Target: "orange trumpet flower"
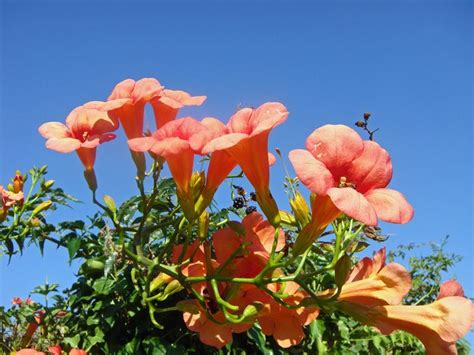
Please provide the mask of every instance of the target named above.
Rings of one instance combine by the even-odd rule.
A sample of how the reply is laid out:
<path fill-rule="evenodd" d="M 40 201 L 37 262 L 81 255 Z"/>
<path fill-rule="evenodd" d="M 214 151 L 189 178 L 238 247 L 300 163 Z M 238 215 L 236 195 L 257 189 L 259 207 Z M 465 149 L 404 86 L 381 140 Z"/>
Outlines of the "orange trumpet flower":
<path fill-rule="evenodd" d="M 112 112 L 111 115 L 120 121 L 127 137 L 129 139 L 141 137 L 143 133 L 144 113 L 144 109 L 147 102 L 159 97 L 162 93 L 163 89 L 159 81 L 153 78 L 144 78 L 137 81 L 131 79 L 127 79 L 117 84 L 114 88 L 108 99 L 109 100 L 124 99 L 128 100 L 126 104 Z"/>
<path fill-rule="evenodd" d="M 206 100 L 206 96 L 192 96 L 184 91 L 164 89 L 159 97 L 156 97 L 151 100 L 151 104 L 154 112 L 157 129 L 161 128 L 165 124 L 175 119 L 178 113 L 179 109 L 185 106 L 200 106 Z"/>
<path fill-rule="evenodd" d="M 209 141 L 202 150 L 203 154 L 219 152 L 219 151 L 227 153 L 242 169 L 244 173 L 256 190 L 257 200 L 264 213 L 272 225 L 278 225 L 280 220 L 278 207 L 269 190 L 269 170 L 268 137 L 270 132 L 273 128 L 286 120 L 288 112 L 285 106 L 280 103 L 265 103 L 256 109 L 246 108 L 240 110 L 235 114 L 231 118 L 225 127 L 223 134 Z M 214 184 L 209 186 L 210 191 L 215 188 Z M 230 162 L 225 168 L 228 170 L 230 166 Z M 215 178 L 215 182 L 221 179 L 222 174 L 219 179 Z M 225 156 L 220 156 L 221 162 Z"/>
<path fill-rule="evenodd" d="M 339 210 L 349 216 L 369 226 L 376 226 L 378 218 L 388 222 L 397 223 L 406 223 L 412 219 L 414 213 L 412 207 L 406 200 L 402 194 L 397 191 L 386 188 L 392 177 L 392 166 L 389 154 L 374 141 L 365 141 L 351 128 L 341 125 L 326 125 L 315 130 L 306 140 L 306 150 L 294 150 L 290 152 L 289 157 L 299 179 L 312 192 L 319 196 L 328 196 Z"/>
<path fill-rule="evenodd" d="M 177 187 L 177 193 L 180 203 L 187 218 L 191 220 L 194 218 L 194 199 L 190 185 L 194 162 L 194 155 L 200 153 L 191 148 L 190 142 L 190 138 L 200 131 L 206 129 L 199 122 L 190 117 L 187 117 L 169 122 L 149 137 L 145 137 L 130 139 L 128 143 L 131 150 L 137 152 L 142 152 L 149 151 L 164 158 L 168 164 L 169 168 Z"/>

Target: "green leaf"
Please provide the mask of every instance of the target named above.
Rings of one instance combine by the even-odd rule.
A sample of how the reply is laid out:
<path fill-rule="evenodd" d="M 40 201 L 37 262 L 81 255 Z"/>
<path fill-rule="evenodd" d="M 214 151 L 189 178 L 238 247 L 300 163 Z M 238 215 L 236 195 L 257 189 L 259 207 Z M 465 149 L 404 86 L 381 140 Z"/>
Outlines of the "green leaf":
<path fill-rule="evenodd" d="M 71 238 L 73 239 L 69 239 L 67 243 L 67 247 L 69 255 L 69 261 L 71 261 L 74 257 L 76 253 L 79 249 L 81 245 L 81 240 L 78 238 Z"/>
<path fill-rule="evenodd" d="M 273 354 L 273 351 L 266 347 L 266 338 L 265 336 L 259 328 L 255 325 L 247 331 L 247 333 L 248 337 L 252 340 L 260 351 L 264 354 L 269 354 L 269 355 Z"/>
<path fill-rule="evenodd" d="M 93 288 L 97 293 L 102 294 L 109 294 L 114 286 L 115 284 L 114 280 L 110 279 L 102 278 L 96 280 L 93 284 Z"/>

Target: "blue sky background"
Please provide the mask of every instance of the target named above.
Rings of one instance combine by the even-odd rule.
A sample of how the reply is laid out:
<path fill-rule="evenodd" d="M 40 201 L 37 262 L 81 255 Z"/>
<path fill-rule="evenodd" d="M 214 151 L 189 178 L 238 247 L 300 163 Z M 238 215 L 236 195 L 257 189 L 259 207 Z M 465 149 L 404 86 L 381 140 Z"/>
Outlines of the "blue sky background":
<path fill-rule="evenodd" d="M 80 218 L 95 211 L 95 206 L 89 203 L 89 192 L 82 178 L 82 167 L 75 154 L 63 155 L 44 149 L 44 142 L 36 128 L 45 121 L 62 121 L 72 108 L 91 100 L 104 100 L 116 83 L 126 78 L 157 77 L 166 87 L 207 95 L 208 99 L 202 107 L 181 111 L 197 118 L 212 116 L 227 120 L 239 104 L 253 106 L 272 100 L 282 101 L 291 112 L 288 121 L 271 134 L 271 147 L 280 147 L 285 156 L 290 149 L 303 148 L 305 138 L 318 126 L 328 123 L 352 124 L 366 111 L 372 112 L 373 126 L 381 128 L 375 139 L 391 153 L 395 174 L 390 186 L 403 192 L 415 208 L 415 219 L 406 226 L 383 224 L 385 233 L 394 234 L 386 244 L 389 248 L 402 243 L 436 241 L 449 234 L 448 251 L 464 256 L 463 261 L 445 277 L 458 277 L 469 296 L 474 296 L 473 268 L 472 83 L 472 3 L 467 1 L 333 2 L 189 2 L 49 1 L 2 1 L 1 6 L 1 40 L 0 183 L 6 184 L 16 169 L 27 170 L 33 165 L 49 164 L 49 176 L 68 192 L 86 202 L 70 209 L 60 209 L 54 219 Z M 75 267 L 67 268 L 67 254 L 50 247 L 42 258 L 36 248 L 30 248 L 7 264 L 6 258 L 0 261 L 0 304 L 8 305 L 13 296 L 26 297 L 31 289 L 47 279 L 67 288 L 74 279 Z M 100 147 L 96 167 L 100 186 L 99 195 L 110 194 L 120 201 L 135 193 L 134 172 L 123 135 L 120 131 L 118 139 Z M 277 165 L 272 172 L 272 189 L 277 198 L 283 201 L 281 165 Z M 225 193 L 220 193 L 221 202 L 228 203 Z M 146 126 L 154 128 L 150 114 Z"/>

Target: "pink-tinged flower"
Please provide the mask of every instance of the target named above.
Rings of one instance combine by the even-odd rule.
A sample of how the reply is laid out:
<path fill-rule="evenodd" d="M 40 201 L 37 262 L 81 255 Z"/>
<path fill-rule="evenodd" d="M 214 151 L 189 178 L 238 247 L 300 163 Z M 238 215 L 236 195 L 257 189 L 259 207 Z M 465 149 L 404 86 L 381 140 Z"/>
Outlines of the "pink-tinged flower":
<path fill-rule="evenodd" d="M 22 302 L 21 298 L 17 297 L 14 297 L 12 300 L 12 305 L 21 305 L 22 303 Z"/>
<path fill-rule="evenodd" d="M 269 190 L 269 170 L 268 137 L 270 132 L 273 128 L 286 120 L 288 112 L 285 106 L 280 103 L 265 103 L 256 109 L 246 108 L 240 110 L 235 114 L 231 118 L 223 130 L 224 132 L 219 136 L 209 141 L 202 150 L 203 154 L 222 152 L 227 153 L 242 169 L 244 173 L 256 190 L 257 200 L 264 213 L 272 225 L 278 225 L 280 220 L 278 208 Z M 218 174 L 213 183 L 209 187 L 211 190 L 216 188 L 216 182 L 222 181 L 223 174 Z M 223 170 L 229 171 L 231 165 L 230 162 L 225 165 Z M 221 162 L 227 157 L 224 154 L 217 159 Z"/>
<path fill-rule="evenodd" d="M 198 216 L 211 204 L 214 195 L 220 185 L 237 165 L 237 161 L 227 152 L 224 150 L 217 150 L 212 153 L 211 156 L 206 177 L 206 183 L 196 204 L 196 210 Z M 201 123 L 206 129 L 192 136 L 190 142 L 193 149 L 197 151 L 202 151 L 205 145 L 210 141 L 216 138 L 229 133 L 230 132 L 227 126 L 223 123 L 215 118 L 207 117 L 202 120 Z M 268 157 L 269 165 L 271 166 L 275 163 L 276 159 L 274 155 L 268 152 Z"/>
<path fill-rule="evenodd" d="M 186 92 L 178 90 L 172 90 L 164 89 L 159 97 L 155 97 L 151 102 L 154 112 L 157 129 L 161 128 L 165 124 L 175 119 L 180 109 L 185 106 L 199 106 L 206 100 L 206 96 L 192 96 Z"/>
<path fill-rule="evenodd" d="M 43 352 L 41 352 L 34 349 L 22 349 L 18 351 L 17 350 L 16 355 L 47 355 Z"/>
<path fill-rule="evenodd" d="M 132 139 L 128 141 L 130 149 L 137 152 L 142 152 L 149 151 L 159 156 L 163 157 L 166 161 L 177 187 L 177 194 L 182 208 L 188 219 L 194 219 L 194 199 L 190 185 L 194 161 L 194 155 L 201 153 L 194 150 L 190 144 L 190 138 L 200 131 L 206 129 L 200 123 L 192 118 L 188 117 L 169 122 L 157 131 L 151 136 Z"/>
<path fill-rule="evenodd" d="M 70 349 L 69 355 L 87 355 L 88 353 L 84 350 L 76 348 L 75 348 L 71 350 Z"/>
<path fill-rule="evenodd" d="M 39 131 L 42 136 L 47 139 L 46 144 L 47 148 L 63 153 L 67 153 L 76 151 L 86 170 L 92 170 L 95 162 L 96 152 L 97 146 L 115 138 L 114 134 L 110 133 L 118 128 L 118 122 L 109 116 L 109 112 L 118 108 L 124 105 L 125 100 L 115 100 L 105 103 L 96 101 L 88 103 L 73 110 L 66 119 L 66 125 L 58 122 L 51 122 L 43 124 L 39 127 Z"/>
<path fill-rule="evenodd" d="M 30 305 L 34 303 L 34 301 L 29 297 L 27 297 L 24 302 L 25 302 L 26 305 Z"/>
<path fill-rule="evenodd" d="M 341 125 L 326 125 L 315 130 L 306 140 L 306 150 L 294 150 L 290 152 L 289 157 L 298 177 L 306 187 L 318 196 L 329 196 L 337 208 L 347 215 L 369 226 L 375 226 L 378 219 L 394 223 L 406 223 L 413 218 L 413 209 L 400 192 L 386 188 L 392 177 L 392 167 L 391 160 L 387 152 L 376 143 L 372 141 L 365 141 L 351 128 Z"/>
<path fill-rule="evenodd" d="M 409 291 L 411 287 L 411 277 L 409 272 L 400 264 L 394 263 L 385 264 L 386 256 L 385 247 L 374 254 L 373 259 L 366 257 L 359 261 L 357 265 L 353 268 L 341 290 L 338 300 L 367 306 L 387 305 L 398 305 Z"/>
<path fill-rule="evenodd" d="M 309 307 L 302 307 L 294 309 L 290 309 L 278 303 L 269 295 L 262 290 L 254 287 L 246 292 L 245 297 L 249 302 L 260 302 L 265 305 L 263 310 L 258 314 L 257 319 L 261 327 L 264 334 L 268 336 L 273 336 L 280 347 L 287 348 L 297 345 L 303 340 L 305 334 L 303 328 L 316 319 L 319 314 L 319 309 L 313 306 Z M 294 306 L 299 304 L 307 295 L 300 289 L 298 284 L 294 282 L 287 282 L 283 285 L 269 285 L 273 292 L 282 291 L 288 296 L 281 299 L 286 303 Z"/>
<path fill-rule="evenodd" d="M 443 283 L 440 287 L 440 291 L 437 298 L 438 300 L 445 297 L 452 296 L 457 296 L 464 297 L 464 292 L 463 288 L 456 280 L 452 279 Z"/>
<path fill-rule="evenodd" d="M 232 228 L 228 227 L 220 229 L 212 235 L 212 239 L 216 255 L 216 259 L 219 264 L 225 263 L 237 249 L 242 248 L 242 250 L 228 267 L 231 274 L 236 277 L 255 277 L 265 266 L 269 259 L 275 237 L 276 230 L 268 221 L 264 220 L 262 215 L 257 212 L 253 212 L 242 219 L 242 225 L 244 234 L 240 235 L 235 232 Z M 284 232 L 280 230 L 277 237 L 276 251 L 280 251 L 285 245 L 285 239 Z"/>
<path fill-rule="evenodd" d="M 24 200 L 24 195 L 22 191 L 20 191 L 17 193 L 11 191 L 5 190 L 0 184 L 0 193 L 2 200 L 2 205 L 4 209 L 7 209 L 15 205 L 22 205 Z"/>
<path fill-rule="evenodd" d="M 55 346 L 50 346 L 48 347 L 48 351 L 53 355 L 62 355 L 62 347 L 59 345 L 53 345 Z"/>
<path fill-rule="evenodd" d="M 159 81 L 153 78 L 144 78 L 137 81 L 130 79 L 125 80 L 116 85 L 108 99 L 109 100 L 124 99 L 128 99 L 127 103 L 112 112 L 111 113 L 112 117 L 119 119 L 128 139 L 137 138 L 142 136 L 143 132 L 144 114 L 144 110 L 146 103 L 158 98 L 162 95 L 163 88 L 159 82 Z"/>
<path fill-rule="evenodd" d="M 28 324 L 28 326 L 24 335 L 22 339 L 22 343 L 25 344 L 29 344 L 29 343 L 37 329 L 43 322 L 44 317 L 45 315 L 45 311 L 43 310 L 39 310 L 35 312 L 34 313 L 34 320 Z"/>

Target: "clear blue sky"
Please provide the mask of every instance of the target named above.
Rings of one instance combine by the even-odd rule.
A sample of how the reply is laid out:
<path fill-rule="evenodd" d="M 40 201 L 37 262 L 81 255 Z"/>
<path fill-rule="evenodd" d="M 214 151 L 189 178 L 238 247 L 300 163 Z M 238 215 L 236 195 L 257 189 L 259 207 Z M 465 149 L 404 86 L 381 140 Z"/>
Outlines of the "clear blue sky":
<path fill-rule="evenodd" d="M 434 240 L 450 235 L 449 250 L 465 258 L 446 278 L 456 276 L 464 285 L 468 295 L 474 296 L 473 268 L 472 159 L 472 3 L 467 1 L 331 2 L 228 2 L 197 2 L 82 1 L 4 1 L 1 6 L 2 44 L 0 138 L 0 182 L 5 185 L 16 169 L 26 170 L 33 165 L 49 164 L 50 177 L 67 191 L 85 201 L 89 201 L 88 190 L 82 180 L 82 167 L 75 155 L 62 155 L 45 149 L 36 127 L 46 121 L 63 120 L 71 109 L 87 101 L 105 99 L 114 85 L 125 78 L 157 77 L 165 86 L 208 96 L 207 102 L 200 108 L 182 111 L 198 118 L 213 116 L 226 120 L 238 104 L 256 106 L 271 99 L 283 102 L 291 112 L 288 121 L 273 132 L 270 143 L 286 153 L 291 149 L 303 147 L 306 136 L 315 128 L 326 123 L 344 123 L 350 125 L 365 111 L 372 112 L 375 126 L 381 129 L 376 138 L 391 154 L 394 166 L 392 187 L 403 192 L 415 207 L 415 219 L 406 226 L 384 225 L 386 233 L 395 234 L 386 245 Z M 66 287 L 72 282 L 74 269 L 68 269 L 66 254 L 49 247 L 43 259 L 36 248 L 29 248 L 22 257 L 15 257 L 8 267 L 6 259 L 1 260 L 0 304 L 8 304 L 13 296 L 26 297 L 32 288 L 46 279 Z M 124 138 L 121 132 L 117 140 L 100 147 L 96 167 L 100 185 L 99 194 L 111 194 L 119 201 L 136 192 L 131 163 Z M 59 219 L 77 218 L 96 209 L 88 202 L 71 210 L 63 209 L 57 214 Z M 273 167 L 272 186 L 274 194 L 281 200 L 282 168 Z M 154 127 L 148 116 L 147 125 Z"/>

